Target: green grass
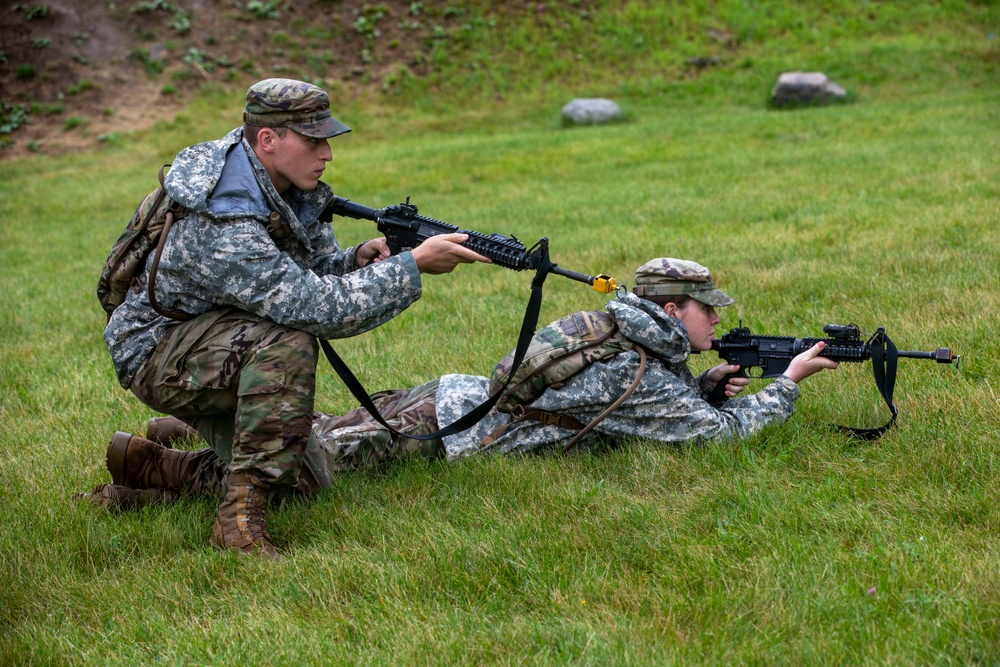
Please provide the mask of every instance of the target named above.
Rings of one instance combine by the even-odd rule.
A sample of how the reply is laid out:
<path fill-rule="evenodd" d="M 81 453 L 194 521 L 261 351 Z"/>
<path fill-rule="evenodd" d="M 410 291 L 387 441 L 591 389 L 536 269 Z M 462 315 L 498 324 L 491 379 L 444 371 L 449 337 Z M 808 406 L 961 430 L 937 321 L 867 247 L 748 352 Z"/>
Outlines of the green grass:
<path fill-rule="evenodd" d="M 614 84 L 632 120 L 609 128 L 561 129 L 555 93 L 525 94 L 524 104 L 442 102 L 397 109 L 345 104 L 339 116 L 357 131 L 336 141 L 327 179 L 339 194 L 378 207 L 411 196 L 425 214 L 473 229 L 511 233 L 529 242 L 548 235 L 555 261 L 577 271 L 606 272 L 631 285 L 631 270 L 652 256 L 679 256 L 705 263 L 737 304 L 723 312 L 722 331 L 742 321 L 761 333 L 815 336 L 827 322 L 855 322 L 868 332 L 883 324 L 901 349 L 953 348 L 963 356 L 961 370 L 901 359 L 896 394 L 900 425 L 878 442 L 862 445 L 832 431 L 829 424 L 876 425 L 887 419 L 865 363 L 808 379 L 793 420 L 747 441 L 676 450 L 639 442 L 598 453 L 442 463 L 415 461 L 337 478 L 318 500 L 288 504 L 268 515 L 271 534 L 289 557 L 277 566 L 210 550 L 211 501 L 192 501 L 116 516 L 73 504 L 68 496 L 107 479 L 103 451 L 115 429 L 140 431 L 152 413 L 117 385 L 101 335 L 104 318 L 93 292 L 102 261 L 141 196 L 154 187 L 156 169 L 189 142 L 217 137 L 236 123 L 237 96 L 214 90 L 177 122 L 89 154 L 0 163 L 0 661 L 4 664 L 730 664 L 993 664 L 1000 661 L 1000 471 L 995 315 L 1000 309 L 1000 134 L 1000 99 L 994 3 L 968 4 L 993 22 L 945 25 L 924 36 L 911 23 L 931 9 L 898 14 L 886 44 L 863 32 L 830 52 L 799 35 L 788 49 L 837 66 L 859 98 L 853 105 L 793 112 L 767 112 L 763 101 L 774 78 L 752 69 L 709 74 L 709 82 L 658 79 L 641 71 Z M 485 266 L 465 266 L 448 276 L 427 277 L 421 302 L 377 331 L 336 345 L 369 390 L 408 386 L 447 372 L 486 373 L 514 344 L 530 276 Z M 543 322 L 573 310 L 603 308 L 605 297 L 555 275 L 547 282 Z M 328 368 L 321 368 L 319 406 L 333 413 L 355 403 Z M 372 236 L 371 223 L 335 221 L 345 245 Z M 777 4 L 721 3 L 728 9 Z M 704 354 L 695 370 L 716 362 Z"/>

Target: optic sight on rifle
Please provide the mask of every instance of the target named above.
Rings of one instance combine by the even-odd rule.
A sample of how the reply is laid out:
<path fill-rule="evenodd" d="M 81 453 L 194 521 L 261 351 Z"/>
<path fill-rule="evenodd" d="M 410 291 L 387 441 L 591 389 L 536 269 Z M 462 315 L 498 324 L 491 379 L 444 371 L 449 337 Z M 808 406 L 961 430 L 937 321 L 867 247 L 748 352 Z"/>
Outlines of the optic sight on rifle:
<path fill-rule="evenodd" d="M 495 264 L 517 271 L 536 269 L 548 253 L 548 239 L 544 237 L 529 249 L 515 237 L 494 233 L 489 235 L 470 230 L 463 230 L 454 225 L 420 215 L 416 205 L 410 204 L 408 196 L 404 203 L 376 210 L 341 197 L 334 197 L 327 210 L 337 215 L 376 222 L 377 228 L 385 237 L 392 254 L 413 249 L 432 236 L 450 233 L 465 233 L 469 237 L 462 245 L 489 259 Z M 565 269 L 553 264 L 550 272 L 590 285 L 597 292 L 610 293 L 617 288 L 613 278 L 605 274 L 591 276 Z"/>

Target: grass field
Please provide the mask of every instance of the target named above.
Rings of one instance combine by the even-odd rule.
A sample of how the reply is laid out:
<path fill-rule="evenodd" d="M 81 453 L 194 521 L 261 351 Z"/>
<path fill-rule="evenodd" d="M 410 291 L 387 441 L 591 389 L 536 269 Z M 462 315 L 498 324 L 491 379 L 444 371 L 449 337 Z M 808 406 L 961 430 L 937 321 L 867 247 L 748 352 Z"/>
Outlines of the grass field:
<path fill-rule="evenodd" d="M 69 495 L 107 480 L 103 451 L 114 430 L 141 431 L 152 413 L 117 385 L 101 333 L 105 321 L 93 288 L 107 251 L 162 164 L 187 143 L 219 136 L 237 122 L 240 96 L 213 92 L 177 122 L 98 153 L 0 164 L 0 664 L 769 664 L 995 664 L 1000 661 L 1000 377 L 995 344 L 1000 304 L 1000 57 L 986 27 L 951 25 L 937 39 L 904 33 L 874 49 L 846 45 L 841 58 L 801 39 L 794 44 L 814 64 L 841 62 L 840 82 L 858 94 L 855 104 L 790 112 L 768 111 L 764 102 L 773 79 L 764 69 L 711 75 L 701 92 L 690 81 L 664 85 L 645 75 L 614 87 L 630 121 L 600 128 L 562 129 L 553 92 L 516 104 L 381 109 L 349 106 L 339 115 L 357 131 L 336 141 L 327 179 L 338 194 L 378 207 L 412 196 L 424 214 L 481 231 L 550 239 L 554 260 L 569 269 L 610 273 L 629 286 L 634 268 L 653 256 L 684 257 L 706 264 L 737 304 L 723 311 L 720 333 L 741 321 L 760 333 L 817 336 L 826 322 L 855 322 L 868 332 L 883 324 L 901 349 L 952 348 L 963 356 L 961 369 L 901 359 L 896 392 L 899 426 L 875 443 L 855 442 L 829 428 L 831 423 L 874 426 L 888 419 L 865 363 L 807 379 L 793 420 L 748 441 L 677 450 L 635 441 L 601 453 L 445 462 L 414 461 L 338 478 L 317 500 L 292 502 L 269 514 L 270 534 L 289 557 L 277 565 L 211 550 L 207 540 L 216 505 L 203 499 L 116 516 L 72 503 Z M 416 384 L 450 371 L 486 374 L 514 344 L 530 277 L 486 265 L 426 278 L 424 298 L 392 323 L 336 346 L 370 391 Z M 542 322 L 577 309 L 602 309 L 607 297 L 554 275 L 548 280 Z M 355 405 L 332 371 L 322 367 L 318 405 L 335 414 Z M 334 221 L 345 246 L 372 236 L 370 223 Z M 697 371 L 718 362 L 705 354 L 691 363 Z"/>

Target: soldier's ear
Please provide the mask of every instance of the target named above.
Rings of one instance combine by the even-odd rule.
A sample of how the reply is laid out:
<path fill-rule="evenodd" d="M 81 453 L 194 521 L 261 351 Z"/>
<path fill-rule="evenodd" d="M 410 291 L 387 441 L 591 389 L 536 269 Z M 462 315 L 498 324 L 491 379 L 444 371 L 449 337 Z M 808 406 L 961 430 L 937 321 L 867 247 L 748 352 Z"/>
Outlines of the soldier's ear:
<path fill-rule="evenodd" d="M 671 301 L 664 304 L 663 309 L 667 315 L 673 318 L 677 318 L 677 311 L 678 309 L 676 303 Z"/>
<path fill-rule="evenodd" d="M 264 127 L 258 130 L 258 146 L 265 152 L 270 153 L 274 151 L 276 147 L 276 142 L 279 137 L 277 133 L 273 129 Z"/>

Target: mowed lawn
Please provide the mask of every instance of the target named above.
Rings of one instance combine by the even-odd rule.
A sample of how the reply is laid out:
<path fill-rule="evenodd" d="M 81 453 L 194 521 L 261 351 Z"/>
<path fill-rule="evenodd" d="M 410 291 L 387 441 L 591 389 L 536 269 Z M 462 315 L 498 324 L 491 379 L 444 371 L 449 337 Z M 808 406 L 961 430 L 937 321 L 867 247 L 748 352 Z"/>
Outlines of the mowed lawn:
<path fill-rule="evenodd" d="M 656 255 L 689 258 L 707 265 L 737 304 L 723 311 L 719 334 L 741 323 L 760 333 L 818 337 L 826 323 L 857 323 L 867 334 L 883 324 L 900 349 L 952 348 L 962 356 L 961 368 L 901 359 L 896 390 L 899 425 L 876 443 L 854 442 L 830 424 L 876 426 L 889 418 L 865 363 L 807 380 L 793 420 L 750 440 L 677 449 L 630 441 L 600 452 L 447 462 L 412 461 L 340 477 L 318 499 L 290 502 L 269 513 L 270 534 L 288 557 L 278 565 L 213 551 L 207 542 L 216 504 L 204 498 L 119 516 L 72 503 L 69 495 L 108 480 L 103 449 L 114 430 L 141 431 L 151 412 L 118 386 L 101 336 L 105 319 L 93 290 L 107 251 L 162 164 L 193 138 L 168 127 L 158 136 L 91 154 L 0 163 L 0 662 L 7 664 L 693 664 L 991 664 L 1000 661 L 1000 483 L 997 336 L 1000 305 L 1000 87 L 988 80 L 930 90 L 912 81 L 888 91 L 869 89 L 855 104 L 783 113 L 752 105 L 664 104 L 632 98 L 626 124 L 566 130 L 557 123 L 558 109 L 502 110 L 482 126 L 456 109 L 454 127 L 430 128 L 417 117 L 375 118 L 335 144 L 326 179 L 340 195 L 377 207 L 411 198 L 426 215 L 479 231 L 512 234 L 529 244 L 546 235 L 556 263 L 579 272 L 608 272 L 630 287 L 634 268 Z M 370 391 L 416 384 L 449 372 L 486 374 L 514 344 L 531 276 L 481 264 L 426 278 L 423 299 L 384 328 L 335 345 Z M 546 283 L 543 323 L 578 309 L 602 309 L 608 297 L 554 275 Z M 347 411 L 355 402 L 323 361 L 318 406 L 330 412 Z M 333 221 L 345 246 L 375 234 L 368 222 Z M 198 127 L 198 139 L 219 136 L 238 120 Z M 691 361 L 697 372 L 718 362 L 708 353 Z"/>

